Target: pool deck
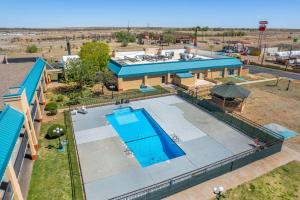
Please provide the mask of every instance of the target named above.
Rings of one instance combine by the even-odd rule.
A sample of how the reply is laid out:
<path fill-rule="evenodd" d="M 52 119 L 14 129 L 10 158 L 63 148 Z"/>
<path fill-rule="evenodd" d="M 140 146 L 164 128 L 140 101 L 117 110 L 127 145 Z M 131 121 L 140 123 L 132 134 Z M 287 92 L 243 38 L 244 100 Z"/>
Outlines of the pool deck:
<path fill-rule="evenodd" d="M 72 118 L 78 150 L 86 196 L 88 200 L 101 199 L 107 199 L 142 188 L 204 166 L 252 148 L 253 141 L 243 134 L 226 124 L 218 120 L 212 116 L 180 98 L 174 95 L 170 96 L 150 99 L 132 102 L 123 106 L 130 106 L 135 109 L 140 108 L 145 108 L 148 113 L 152 116 L 165 131 L 169 135 L 176 135 L 179 139 L 178 145 L 187 155 L 142 168 L 133 155 L 128 155 L 124 152 L 126 148 L 118 134 L 105 118 L 105 115 L 112 113 L 112 110 L 121 106 L 111 105 L 92 108 L 88 109 L 88 114 L 84 115 L 80 114 L 72 115 Z"/>

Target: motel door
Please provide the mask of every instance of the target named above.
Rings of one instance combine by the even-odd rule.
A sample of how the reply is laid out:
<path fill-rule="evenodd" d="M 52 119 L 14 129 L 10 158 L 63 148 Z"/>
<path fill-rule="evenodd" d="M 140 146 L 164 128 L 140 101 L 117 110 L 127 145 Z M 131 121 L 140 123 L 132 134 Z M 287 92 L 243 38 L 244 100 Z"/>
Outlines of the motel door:
<path fill-rule="evenodd" d="M 161 83 L 165 83 L 166 80 L 164 79 L 166 79 L 165 76 L 162 76 L 161 79 Z"/>

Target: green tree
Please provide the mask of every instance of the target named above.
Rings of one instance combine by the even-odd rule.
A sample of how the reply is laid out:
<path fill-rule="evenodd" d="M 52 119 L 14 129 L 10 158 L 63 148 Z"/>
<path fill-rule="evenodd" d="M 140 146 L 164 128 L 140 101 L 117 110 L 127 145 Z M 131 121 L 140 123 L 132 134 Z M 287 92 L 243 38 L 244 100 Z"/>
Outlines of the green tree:
<path fill-rule="evenodd" d="M 38 50 L 37 46 L 34 44 L 30 44 L 32 45 L 28 45 L 26 49 L 26 52 L 29 53 L 36 53 Z"/>
<path fill-rule="evenodd" d="M 106 85 L 115 84 L 115 78 L 112 72 L 108 70 L 104 70 L 106 71 L 100 71 L 96 73 L 96 82 L 99 82 L 101 85 L 101 89 L 103 95 L 104 92 L 104 86 Z"/>
<path fill-rule="evenodd" d="M 45 111 L 49 112 L 46 114 L 51 115 L 56 115 L 57 113 L 58 106 L 57 105 L 55 102 L 50 102 L 46 105 L 45 110 Z"/>
<path fill-rule="evenodd" d="M 168 46 L 171 42 L 172 44 L 175 40 L 175 36 L 174 31 L 170 30 L 169 30 L 165 32 L 164 32 L 162 36 L 162 38 L 163 42 L 168 43 Z"/>
<path fill-rule="evenodd" d="M 96 42 L 89 42 L 84 44 L 80 49 L 79 55 L 82 62 L 83 63 L 79 62 L 81 65 L 85 65 L 91 67 L 90 65 L 91 65 L 96 68 L 92 70 L 94 71 L 92 72 L 98 71 L 102 71 L 106 69 L 108 65 L 110 57 L 109 54 L 109 46 L 104 42 L 100 42 L 94 41 Z"/>
<path fill-rule="evenodd" d="M 123 44 L 126 41 L 128 44 L 129 42 L 132 43 L 136 41 L 136 36 L 133 34 L 129 32 L 119 31 L 121 32 L 118 32 L 114 33 L 114 37 L 118 40 L 116 41 Z"/>
<path fill-rule="evenodd" d="M 121 46 L 123 47 L 127 47 L 128 45 L 128 40 L 127 39 L 123 39 Z"/>
<path fill-rule="evenodd" d="M 76 59 L 78 60 L 70 61 L 68 65 L 69 66 L 65 69 L 65 73 L 66 79 L 68 82 L 73 82 L 77 83 L 78 87 L 83 88 L 84 86 L 93 84 L 95 79 L 96 74 L 99 70 L 100 69 L 94 66 L 94 62 L 84 61 L 80 59 Z"/>

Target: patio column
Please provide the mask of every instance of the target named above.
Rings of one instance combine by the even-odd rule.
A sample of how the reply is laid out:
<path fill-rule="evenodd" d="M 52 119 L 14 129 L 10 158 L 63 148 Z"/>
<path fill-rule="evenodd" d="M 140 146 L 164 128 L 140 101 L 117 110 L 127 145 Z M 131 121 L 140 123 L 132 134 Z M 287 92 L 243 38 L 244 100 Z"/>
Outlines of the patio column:
<path fill-rule="evenodd" d="M 239 69 L 238 74 L 240 77 L 242 74 L 242 69 L 243 71 L 242 65 Z"/>
<path fill-rule="evenodd" d="M 147 85 L 148 81 L 148 76 L 146 74 L 143 78 L 143 84 L 146 85 Z"/>
<path fill-rule="evenodd" d="M 46 80 L 47 82 L 46 77 L 47 79 L 45 69 L 44 72 L 42 76 L 42 77 L 44 81 L 42 83 L 42 88 L 44 92 L 47 92 L 47 87 Z"/>
<path fill-rule="evenodd" d="M 46 104 L 46 100 L 45 95 L 41 86 L 40 85 L 41 94 L 40 99 L 40 104 L 41 102 L 44 106 Z"/>
<path fill-rule="evenodd" d="M 43 117 L 42 118 L 42 114 L 40 104 L 38 99 L 37 92 L 35 92 L 34 99 L 35 97 L 35 101 L 37 105 L 37 120 L 41 122 Z"/>
<path fill-rule="evenodd" d="M 209 68 L 206 72 L 207 74 L 207 78 L 212 79 L 212 74 L 210 69 Z"/>
<path fill-rule="evenodd" d="M 123 91 L 124 87 L 123 89 L 123 78 L 118 78 L 117 81 L 118 87 L 118 91 Z"/>
<path fill-rule="evenodd" d="M 171 83 L 171 79 L 170 81 L 171 77 L 170 73 L 167 73 L 166 79 L 167 78 L 166 82 L 167 84 Z"/>
<path fill-rule="evenodd" d="M 18 179 L 15 173 L 13 166 L 11 162 L 10 161 L 6 169 L 6 177 L 10 182 L 12 186 L 14 197 L 15 200 L 22 200 L 24 199 L 22 195 L 21 189 L 19 184 Z"/>
<path fill-rule="evenodd" d="M 223 71 L 223 78 L 226 77 L 227 77 L 227 68 L 225 67 Z"/>
<path fill-rule="evenodd" d="M 29 111 L 28 111 L 25 116 L 25 122 L 26 120 L 28 124 L 30 129 L 30 133 L 31 133 L 30 135 L 32 136 L 33 144 L 36 149 L 38 149 L 38 141 L 34 126 L 31 116 Z"/>
<path fill-rule="evenodd" d="M 36 160 L 37 158 L 37 145 L 39 144 L 35 143 L 35 135 L 32 133 L 32 129 L 31 129 L 27 119 L 25 115 L 25 117 L 24 126 L 28 136 L 29 140 L 29 145 L 31 153 L 32 159 L 32 160 Z"/>

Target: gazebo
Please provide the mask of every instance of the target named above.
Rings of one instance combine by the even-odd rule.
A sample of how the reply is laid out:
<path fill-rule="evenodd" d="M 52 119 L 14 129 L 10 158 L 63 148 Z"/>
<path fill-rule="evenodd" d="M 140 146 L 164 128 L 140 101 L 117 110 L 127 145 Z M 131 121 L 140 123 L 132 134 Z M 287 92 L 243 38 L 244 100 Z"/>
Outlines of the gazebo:
<path fill-rule="evenodd" d="M 212 101 L 222 108 L 224 110 L 231 111 L 229 112 L 236 111 L 242 112 L 244 108 L 245 104 L 245 102 L 250 93 L 250 91 L 246 89 L 241 86 L 235 84 L 235 83 L 230 82 L 225 84 L 219 85 L 213 87 L 211 92 L 212 94 Z"/>

